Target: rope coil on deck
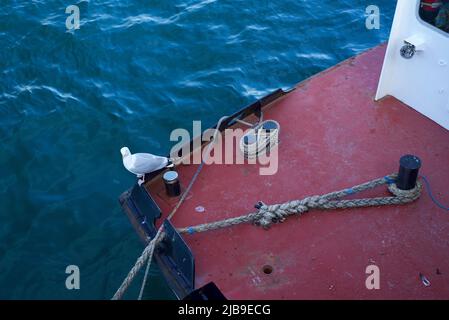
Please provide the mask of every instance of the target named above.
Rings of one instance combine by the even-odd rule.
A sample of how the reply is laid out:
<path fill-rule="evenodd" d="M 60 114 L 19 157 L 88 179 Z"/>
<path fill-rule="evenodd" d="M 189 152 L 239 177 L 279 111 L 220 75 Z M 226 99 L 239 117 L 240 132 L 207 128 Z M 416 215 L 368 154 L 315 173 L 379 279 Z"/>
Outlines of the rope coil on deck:
<path fill-rule="evenodd" d="M 257 212 L 237 217 L 199 225 L 190 227 L 177 229 L 180 234 L 191 234 L 225 228 L 244 223 L 252 223 L 267 229 L 275 223 L 280 223 L 285 221 L 289 216 L 296 215 L 301 215 L 312 209 L 329 210 L 394 205 L 400 205 L 410 203 L 418 199 L 422 192 L 422 184 L 418 180 L 414 189 L 408 190 L 401 190 L 394 184 L 397 177 L 396 173 L 388 176 L 381 178 L 343 190 L 334 192 L 319 196 L 313 196 L 305 198 L 301 200 L 294 200 L 281 204 L 269 205 L 259 202 L 256 206 Z M 146 261 L 151 261 L 156 246 L 163 238 L 164 233 L 162 227 L 158 231 L 156 235 L 149 243 L 130 271 L 120 287 L 115 294 L 113 299 L 120 299 L 123 295 L 138 272 L 144 266 Z M 388 189 L 393 196 L 385 197 L 341 200 L 341 198 L 374 188 L 383 185 L 388 185 Z M 171 218 L 176 210 L 170 214 L 169 219 Z M 194 183 L 192 179 L 189 188 Z M 180 204 L 179 202 L 175 209 L 179 208 Z"/>

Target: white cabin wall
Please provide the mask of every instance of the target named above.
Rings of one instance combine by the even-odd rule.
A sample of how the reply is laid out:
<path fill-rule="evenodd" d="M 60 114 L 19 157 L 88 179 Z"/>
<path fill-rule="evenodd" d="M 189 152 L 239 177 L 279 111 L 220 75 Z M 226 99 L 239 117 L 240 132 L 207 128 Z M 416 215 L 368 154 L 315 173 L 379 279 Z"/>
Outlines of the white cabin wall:
<path fill-rule="evenodd" d="M 415 5 L 421 1 L 419 0 L 398 0 L 393 21 L 387 48 L 379 82 L 375 98 L 376 101 L 379 100 L 388 95 L 392 95 L 391 89 L 393 85 L 392 81 L 395 73 L 394 62 L 398 55 L 403 42 L 402 41 L 399 47 L 399 43 L 397 40 L 402 32 L 402 30 L 407 28 L 407 21 L 403 18 L 405 13 L 412 7 L 411 3 L 415 1 Z"/>
<path fill-rule="evenodd" d="M 419 8 L 420 0 L 398 0 L 396 12 L 375 99 L 379 100 L 387 95 L 393 96 L 431 119 L 449 130 L 449 34 L 427 24 L 419 18 Z M 414 57 L 408 60 L 401 57 L 400 50 L 406 39 L 412 37 L 425 39 L 425 44 L 416 53 Z"/>

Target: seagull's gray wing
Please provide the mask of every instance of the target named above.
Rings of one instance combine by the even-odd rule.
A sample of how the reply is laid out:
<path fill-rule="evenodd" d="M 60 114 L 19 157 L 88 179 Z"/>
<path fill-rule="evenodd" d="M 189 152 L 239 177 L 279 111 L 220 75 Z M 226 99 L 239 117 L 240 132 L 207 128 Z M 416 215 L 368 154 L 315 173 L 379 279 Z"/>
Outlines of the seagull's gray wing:
<path fill-rule="evenodd" d="M 124 164 L 127 170 L 137 175 L 142 175 L 156 171 L 165 167 L 168 163 L 168 158 L 164 157 L 156 156 L 151 154 L 141 153 L 136 153 L 124 158 Z"/>

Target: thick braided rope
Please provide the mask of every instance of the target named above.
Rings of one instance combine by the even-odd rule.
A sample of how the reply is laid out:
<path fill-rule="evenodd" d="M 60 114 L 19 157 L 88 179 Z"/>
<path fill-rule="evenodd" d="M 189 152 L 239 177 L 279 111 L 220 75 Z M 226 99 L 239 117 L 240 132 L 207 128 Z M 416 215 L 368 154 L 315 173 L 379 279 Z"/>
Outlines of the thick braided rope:
<path fill-rule="evenodd" d="M 224 228 L 244 223 L 253 223 L 267 229 L 274 223 L 284 222 L 286 218 L 292 215 L 300 215 L 305 213 L 312 209 L 330 210 L 337 209 L 368 207 L 376 206 L 397 205 L 406 204 L 414 201 L 420 197 L 422 190 L 422 184 L 418 181 L 414 189 L 405 191 L 398 189 L 394 182 L 398 175 L 394 174 L 362 184 L 349 189 L 342 190 L 319 196 L 314 196 L 299 200 L 290 201 L 282 204 L 266 205 L 263 203 L 259 203 L 257 212 L 237 217 L 190 227 L 178 229 L 178 232 L 183 234 L 188 233 L 190 234 Z M 366 198 L 360 199 L 340 200 L 341 198 L 380 186 L 388 183 L 388 189 L 394 196 L 388 197 Z"/>
<path fill-rule="evenodd" d="M 127 276 L 122 283 L 114 295 L 111 300 L 120 300 L 142 267 L 144 266 L 147 261 L 151 261 L 153 255 L 156 243 L 160 241 L 159 239 L 164 237 L 163 236 L 162 228 L 159 228 L 158 232 L 156 235 L 145 248 L 141 255 L 137 260 L 135 264 L 129 272 Z"/>

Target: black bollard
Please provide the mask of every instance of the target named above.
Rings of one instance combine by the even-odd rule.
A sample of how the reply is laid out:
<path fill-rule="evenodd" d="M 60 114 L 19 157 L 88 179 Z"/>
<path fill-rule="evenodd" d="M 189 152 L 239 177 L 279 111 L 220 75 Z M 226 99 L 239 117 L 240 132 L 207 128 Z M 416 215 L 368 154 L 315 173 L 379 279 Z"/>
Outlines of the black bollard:
<path fill-rule="evenodd" d="M 411 155 L 406 155 L 401 157 L 399 171 L 396 183 L 397 187 L 401 190 L 410 190 L 415 188 L 418 176 L 419 170 L 422 164 L 421 160 L 417 156 Z"/>
<path fill-rule="evenodd" d="M 181 189 L 177 171 L 168 171 L 164 173 L 163 178 L 167 195 L 170 197 L 176 197 L 180 195 L 181 193 Z"/>

